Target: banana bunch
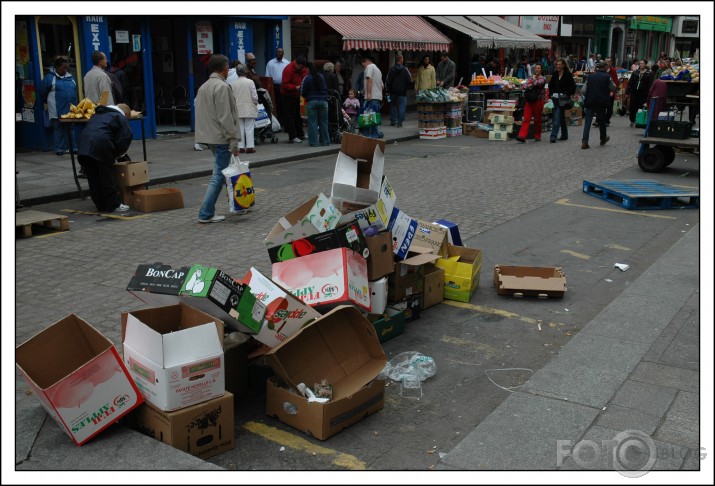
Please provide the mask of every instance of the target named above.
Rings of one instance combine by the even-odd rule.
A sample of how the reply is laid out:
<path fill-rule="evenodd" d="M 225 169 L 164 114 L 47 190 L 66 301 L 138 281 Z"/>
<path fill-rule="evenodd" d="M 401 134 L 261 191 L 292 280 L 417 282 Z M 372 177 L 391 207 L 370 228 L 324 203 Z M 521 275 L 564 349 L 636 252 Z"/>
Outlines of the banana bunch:
<path fill-rule="evenodd" d="M 62 119 L 79 119 L 83 118 L 88 119 L 94 114 L 97 104 L 96 106 L 89 98 L 85 98 L 76 106 L 70 103 L 70 111 L 67 113 L 59 116 Z"/>

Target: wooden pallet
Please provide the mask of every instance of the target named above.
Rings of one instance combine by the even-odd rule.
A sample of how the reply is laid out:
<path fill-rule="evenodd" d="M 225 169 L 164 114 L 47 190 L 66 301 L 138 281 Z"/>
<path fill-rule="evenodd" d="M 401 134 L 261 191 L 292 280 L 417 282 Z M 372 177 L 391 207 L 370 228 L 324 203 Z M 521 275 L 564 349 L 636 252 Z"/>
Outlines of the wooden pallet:
<path fill-rule="evenodd" d="M 699 193 L 684 190 L 652 180 L 629 180 L 617 181 L 607 180 L 596 183 L 583 180 L 583 192 L 599 198 L 627 209 L 638 209 L 642 210 L 659 209 L 686 209 L 699 207 Z"/>
<path fill-rule="evenodd" d="M 42 228 L 46 228 L 62 231 L 69 231 L 69 221 L 67 216 L 59 215 L 32 210 L 16 212 L 16 230 L 20 228 L 21 238 L 28 238 L 33 236 L 32 229 L 33 225 L 41 226 Z M 53 226 L 54 221 L 58 223 L 58 228 Z"/>

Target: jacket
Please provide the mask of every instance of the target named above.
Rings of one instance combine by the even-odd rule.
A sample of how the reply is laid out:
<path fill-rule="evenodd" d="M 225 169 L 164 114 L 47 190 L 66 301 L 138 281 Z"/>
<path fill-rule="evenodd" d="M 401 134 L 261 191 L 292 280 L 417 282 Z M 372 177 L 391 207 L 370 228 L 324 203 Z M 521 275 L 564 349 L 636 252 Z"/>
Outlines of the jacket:
<path fill-rule="evenodd" d="M 635 70 L 632 74 L 628 82 L 627 88 L 627 94 L 633 94 L 637 93 L 642 94 L 647 94 L 650 89 L 652 82 L 652 72 L 647 70 L 642 73 L 638 70 Z"/>
<path fill-rule="evenodd" d="M 539 97 L 537 101 L 545 101 L 545 92 L 544 87 L 546 84 L 546 78 L 542 76 L 537 77 L 531 76 L 523 83 L 521 88 L 523 91 L 535 89 L 536 90 L 540 90 Z"/>
<path fill-rule="evenodd" d="M 112 88 L 110 78 L 102 68 L 97 65 L 95 65 L 86 73 L 83 79 L 85 97 L 91 99 L 95 104 L 99 104 L 101 97 L 103 91 L 108 91 L 109 94 L 106 105 L 114 105 L 115 103 L 112 93 Z"/>
<path fill-rule="evenodd" d="M 238 151 L 238 142 L 241 138 L 239 131 L 239 118 L 232 89 L 218 73 L 212 73 L 207 81 L 199 88 L 195 100 L 195 142 L 212 145 L 229 144 L 231 152 Z"/>
<path fill-rule="evenodd" d="M 94 114 L 87 123 L 78 138 L 78 157 L 87 157 L 111 165 L 118 158 L 126 153 L 132 141 L 132 131 L 127 118 L 121 110 L 112 106 L 98 106 Z"/>
<path fill-rule="evenodd" d="M 327 85 L 327 89 L 339 92 L 339 81 L 337 76 L 334 72 L 324 71 L 322 73 Z"/>
<path fill-rule="evenodd" d="M 300 94 L 300 89 L 303 78 L 307 75 L 308 71 L 305 67 L 299 70 L 295 61 L 292 61 L 283 71 L 282 83 L 281 84 L 281 95 L 299 98 Z"/>
<path fill-rule="evenodd" d="M 54 119 L 70 111 L 70 104 L 78 104 L 77 85 L 72 76 L 68 71 L 64 76 L 59 76 L 53 68 L 42 80 L 38 90 L 38 94 L 42 103 L 47 103 L 49 118 Z"/>
<path fill-rule="evenodd" d="M 415 82 L 415 90 L 421 90 L 435 88 L 436 86 L 436 73 L 434 68 L 432 65 L 428 65 L 427 68 L 421 65 L 418 69 L 417 76 Z"/>
<path fill-rule="evenodd" d="M 575 94 L 576 90 L 576 85 L 572 74 L 564 70 L 560 80 L 558 75 L 555 71 L 548 84 L 549 93 L 552 97 L 557 93 L 571 96 Z"/>
<path fill-rule="evenodd" d="M 438 81 L 443 81 L 443 87 L 448 88 L 453 87 L 454 85 L 456 74 L 456 67 L 455 63 L 450 59 L 448 57 L 446 61 L 441 61 L 437 66 L 436 73 L 436 77 Z"/>
<path fill-rule="evenodd" d="M 589 75 L 586 80 L 582 89 L 582 93 L 584 96 L 584 106 L 587 108 L 594 108 L 608 105 L 611 100 L 610 93 L 615 90 L 615 84 L 608 73 L 602 71 L 598 71 Z"/>
<path fill-rule="evenodd" d="M 258 103 L 258 95 L 255 87 L 255 83 L 250 79 L 244 76 L 239 76 L 237 80 L 233 81 L 230 86 L 236 103 L 238 117 L 243 118 L 256 118 L 258 113 L 257 105 Z"/>
<path fill-rule="evenodd" d="M 389 70 L 387 75 L 385 87 L 387 92 L 395 96 L 405 96 L 411 82 L 411 76 L 409 70 L 402 64 L 394 64 Z"/>
<path fill-rule="evenodd" d="M 322 73 L 317 73 L 317 78 L 315 83 L 312 75 L 308 74 L 304 79 L 301 91 L 301 95 L 305 98 L 306 102 L 313 101 L 327 101 L 327 84 Z"/>

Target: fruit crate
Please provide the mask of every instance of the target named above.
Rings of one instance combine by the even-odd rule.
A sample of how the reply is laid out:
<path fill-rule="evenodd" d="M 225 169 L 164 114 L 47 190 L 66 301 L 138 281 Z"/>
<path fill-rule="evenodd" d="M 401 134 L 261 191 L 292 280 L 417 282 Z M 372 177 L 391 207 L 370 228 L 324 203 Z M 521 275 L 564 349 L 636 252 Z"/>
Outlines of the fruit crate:
<path fill-rule="evenodd" d="M 648 132 L 648 136 L 651 137 L 674 139 L 686 139 L 690 137 L 692 128 L 694 124 L 693 122 L 672 121 L 658 120 L 651 120 Z"/>

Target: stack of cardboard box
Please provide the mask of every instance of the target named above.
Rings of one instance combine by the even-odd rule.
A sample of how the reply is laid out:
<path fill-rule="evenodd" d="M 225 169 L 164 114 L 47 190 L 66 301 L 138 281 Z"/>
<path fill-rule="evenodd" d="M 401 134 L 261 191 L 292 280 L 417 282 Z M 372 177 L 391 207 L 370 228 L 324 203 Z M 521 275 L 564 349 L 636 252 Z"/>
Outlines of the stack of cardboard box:
<path fill-rule="evenodd" d="M 446 127 L 446 136 L 449 137 L 462 135 L 462 117 L 463 107 L 462 103 L 447 103 L 444 115 L 444 124 Z"/>
<path fill-rule="evenodd" d="M 148 162 L 144 161 L 118 162 L 114 164 L 115 177 L 119 192 L 120 201 L 141 212 L 153 212 L 174 209 L 179 209 L 184 207 L 183 195 L 180 189 L 174 188 L 164 188 L 146 189 L 149 181 Z"/>
<path fill-rule="evenodd" d="M 115 178 L 119 191 L 119 197 L 121 202 L 128 205 L 135 190 L 146 189 L 146 185 L 149 181 L 148 164 L 146 161 L 138 161 L 136 162 L 131 161 L 127 162 L 118 162 L 114 164 L 114 170 Z"/>
<path fill-rule="evenodd" d="M 439 102 L 440 103 L 417 103 L 418 125 L 420 132 L 420 139 L 437 139 L 446 138 L 447 127 L 445 125 L 445 116 L 448 104 Z"/>
<path fill-rule="evenodd" d="M 508 141 L 510 135 L 513 131 L 513 127 L 514 121 L 513 114 L 516 108 L 516 100 L 510 100 L 494 99 L 492 100 L 487 100 L 487 110 L 489 119 L 493 125 L 493 129 L 489 133 L 489 140 Z"/>

